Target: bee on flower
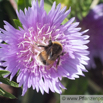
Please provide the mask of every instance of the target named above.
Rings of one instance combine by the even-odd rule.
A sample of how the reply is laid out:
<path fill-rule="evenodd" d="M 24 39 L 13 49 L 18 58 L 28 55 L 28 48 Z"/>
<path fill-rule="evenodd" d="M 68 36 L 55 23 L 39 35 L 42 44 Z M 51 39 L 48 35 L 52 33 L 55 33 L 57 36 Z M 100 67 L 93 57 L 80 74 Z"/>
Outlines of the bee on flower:
<path fill-rule="evenodd" d="M 89 41 L 90 40 L 86 40 L 90 37 L 87 35 L 82 35 L 89 30 L 87 30 L 80 32 L 81 28 L 76 27 L 80 24 L 77 22 L 74 23 L 75 18 L 74 17 L 70 19 L 67 23 L 63 24 L 62 23 L 64 19 L 68 16 L 71 10 L 71 7 L 70 9 L 66 11 L 66 7 L 65 7 L 61 9 L 61 4 L 58 4 L 56 8 L 56 2 L 54 2 L 52 7 L 48 14 L 46 12 L 44 9 L 44 0 L 40 0 L 40 5 L 39 7 L 38 0 L 32 2 L 32 6 L 27 9 L 25 7 L 24 13 L 20 9 L 19 13 L 17 10 L 17 15 L 21 23 L 23 28 L 19 27 L 19 30 L 10 25 L 8 22 L 4 21 L 5 25 L 5 27 L 4 25 L 5 30 L 1 29 L 0 38 L 1 40 L 6 42 L 5 44 L 1 43 L 0 46 L 0 61 L 7 61 L 1 64 L 4 66 L 6 66 L 6 70 L 10 71 L 10 79 L 11 81 L 14 76 L 19 70 L 19 72 L 17 79 L 18 84 L 19 82 L 19 86 L 23 86 L 23 90 L 22 95 L 24 95 L 28 88 L 33 87 L 38 93 L 39 89 L 43 95 L 44 91 L 49 94 L 49 89 L 53 92 L 62 93 L 61 88 L 65 89 L 65 87 L 61 84 L 60 80 L 62 80 L 62 77 L 67 77 L 65 78 L 72 79 L 79 78 L 79 74 L 80 75 L 84 76 L 83 72 L 87 71 L 84 66 L 88 64 L 89 63 L 87 63 L 89 59 L 87 55 L 89 54 L 88 48 L 86 45 Z"/>

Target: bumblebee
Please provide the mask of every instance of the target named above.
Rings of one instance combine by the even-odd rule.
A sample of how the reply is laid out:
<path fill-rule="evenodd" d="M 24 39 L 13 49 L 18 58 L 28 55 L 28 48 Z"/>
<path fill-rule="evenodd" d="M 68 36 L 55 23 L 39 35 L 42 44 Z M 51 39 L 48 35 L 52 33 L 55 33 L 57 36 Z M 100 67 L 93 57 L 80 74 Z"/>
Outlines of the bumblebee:
<path fill-rule="evenodd" d="M 49 40 L 49 42 L 47 46 L 42 45 L 38 45 L 38 47 L 41 47 L 45 49 L 41 52 L 39 54 L 37 57 L 38 61 L 39 59 L 40 64 L 47 66 L 52 65 L 53 65 L 53 64 L 56 60 L 56 69 L 59 64 L 60 60 L 60 56 L 62 56 L 66 53 L 61 51 L 63 51 L 63 49 L 62 44 L 60 42 L 56 41 L 51 42 L 53 41 L 51 40 Z"/>

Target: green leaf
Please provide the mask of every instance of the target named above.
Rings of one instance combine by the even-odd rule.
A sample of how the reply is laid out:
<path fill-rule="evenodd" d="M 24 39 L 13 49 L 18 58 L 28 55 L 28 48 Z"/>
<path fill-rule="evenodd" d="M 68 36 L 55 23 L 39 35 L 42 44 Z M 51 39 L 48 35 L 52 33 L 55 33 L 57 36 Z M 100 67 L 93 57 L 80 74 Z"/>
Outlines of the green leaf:
<path fill-rule="evenodd" d="M 20 9 L 24 11 L 24 8 L 28 8 L 30 5 L 31 7 L 30 2 L 32 0 L 18 0 L 17 4 L 18 6 L 18 10 L 20 10 Z"/>
<path fill-rule="evenodd" d="M 0 77 L 6 75 L 7 75 L 11 72 L 4 70 L 0 70 Z"/>
<path fill-rule="evenodd" d="M 7 92 L 0 87 L 0 96 L 6 97 L 11 99 L 15 99 L 16 97 L 13 95 Z"/>
<path fill-rule="evenodd" d="M 0 77 L 0 82 L 1 82 L 5 84 L 9 85 L 13 87 L 18 87 L 18 84 L 16 83 L 17 82 L 11 81 L 7 78 Z"/>
<path fill-rule="evenodd" d="M 21 22 L 17 19 L 13 19 L 15 25 L 18 30 L 19 28 L 17 27 L 19 27 L 23 28 Z"/>

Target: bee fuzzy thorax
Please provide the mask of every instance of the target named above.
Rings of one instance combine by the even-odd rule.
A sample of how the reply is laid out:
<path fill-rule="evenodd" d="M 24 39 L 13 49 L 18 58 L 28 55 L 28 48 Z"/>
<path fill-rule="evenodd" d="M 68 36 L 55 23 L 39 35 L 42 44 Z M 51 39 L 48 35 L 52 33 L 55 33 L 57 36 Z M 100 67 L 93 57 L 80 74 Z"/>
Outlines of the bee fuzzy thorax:
<path fill-rule="evenodd" d="M 62 44 L 61 43 L 57 41 L 54 41 L 51 43 L 56 44 L 62 47 Z"/>

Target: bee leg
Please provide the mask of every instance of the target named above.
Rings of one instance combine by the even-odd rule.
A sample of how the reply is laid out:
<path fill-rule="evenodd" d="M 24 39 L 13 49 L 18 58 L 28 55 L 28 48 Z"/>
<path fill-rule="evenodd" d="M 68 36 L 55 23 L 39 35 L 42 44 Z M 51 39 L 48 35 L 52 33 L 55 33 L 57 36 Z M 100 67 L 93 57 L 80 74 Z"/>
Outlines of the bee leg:
<path fill-rule="evenodd" d="M 36 42 L 35 45 L 39 46 L 37 47 L 41 47 L 45 48 L 47 46 L 37 44 Z"/>
<path fill-rule="evenodd" d="M 63 52 L 59 55 L 63 56 L 66 52 Z"/>
<path fill-rule="evenodd" d="M 60 57 L 59 55 L 58 60 L 56 64 L 56 68 L 57 68 L 60 62 Z"/>
<path fill-rule="evenodd" d="M 49 47 L 53 46 L 51 45 L 53 44 L 51 39 L 47 42 L 50 43 L 46 46 L 42 45 L 38 45 L 38 47 L 43 47 L 46 51 Z"/>
<path fill-rule="evenodd" d="M 34 44 L 37 45 L 39 47 L 46 47 L 44 45 L 40 45 L 36 43 Z"/>
<path fill-rule="evenodd" d="M 49 45 L 47 46 L 52 46 L 52 44 L 53 44 L 51 39 L 48 41 Z"/>
<path fill-rule="evenodd" d="M 50 46 L 52 46 L 53 42 L 52 44 L 52 40 L 49 40 L 49 44 L 46 46 L 42 45 L 38 45 L 36 42 L 35 45 L 37 45 L 38 47 L 42 47 L 46 49 L 47 48 Z"/>
<path fill-rule="evenodd" d="M 62 52 L 58 57 L 58 62 L 57 60 L 56 68 L 57 68 L 60 62 L 60 56 L 62 56 L 67 52 Z"/>

